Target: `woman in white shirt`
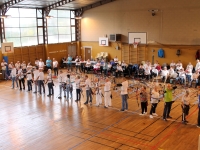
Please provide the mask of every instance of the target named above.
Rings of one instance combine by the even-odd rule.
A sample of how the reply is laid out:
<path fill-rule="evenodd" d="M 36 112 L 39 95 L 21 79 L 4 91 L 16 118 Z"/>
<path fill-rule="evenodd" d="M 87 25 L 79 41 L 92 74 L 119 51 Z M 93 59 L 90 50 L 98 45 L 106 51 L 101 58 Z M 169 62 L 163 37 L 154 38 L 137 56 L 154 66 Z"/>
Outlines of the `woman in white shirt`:
<path fill-rule="evenodd" d="M 17 73 L 16 74 L 17 71 L 14 65 L 12 65 L 12 68 L 10 76 L 12 81 L 12 89 L 16 88 L 15 87 L 15 83 L 16 81 L 16 85 L 18 89 L 18 83 L 16 79 Z"/>
<path fill-rule="evenodd" d="M 94 73 L 97 73 L 97 70 L 100 70 L 101 63 L 100 62 L 99 60 L 93 67 L 94 67 L 93 71 L 94 69 Z"/>
<path fill-rule="evenodd" d="M 54 72 L 54 76 L 58 76 L 58 62 L 54 57 L 53 60 L 53 66 Z"/>
<path fill-rule="evenodd" d="M 181 68 L 182 70 L 182 64 L 180 60 L 179 60 L 176 65 L 176 69 L 178 72 Z"/>
<path fill-rule="evenodd" d="M 22 84 L 23 86 L 23 90 L 25 90 L 25 84 L 24 75 L 21 65 L 20 68 L 18 71 L 18 76 L 19 82 L 20 90 L 22 90 Z"/>
<path fill-rule="evenodd" d="M 43 71 L 45 64 L 44 66 L 44 61 L 43 63 L 42 59 L 40 59 L 39 64 L 39 69 L 42 69 Z"/>
<path fill-rule="evenodd" d="M 182 123 L 184 124 L 188 123 L 188 120 L 187 122 L 186 117 L 189 113 L 190 105 L 189 107 L 190 103 L 190 100 L 189 91 L 186 91 L 186 93 L 182 98 L 182 105 L 181 105 L 183 113 L 182 111 Z"/>
<path fill-rule="evenodd" d="M 116 77 L 121 76 L 121 75 L 123 71 L 122 67 L 120 66 L 122 65 L 117 64 L 116 75 Z"/>
<path fill-rule="evenodd" d="M 101 85 L 99 78 L 96 78 L 95 81 L 95 87 L 96 101 L 96 106 L 99 106 L 102 102 L 102 98 Z"/>
<path fill-rule="evenodd" d="M 111 102 L 111 88 L 110 90 L 111 86 L 111 83 L 107 77 L 106 80 L 104 87 L 104 104 L 105 104 L 104 108 L 109 108 L 107 107 L 112 105 Z"/>
<path fill-rule="evenodd" d="M 153 118 L 153 116 L 158 116 L 156 113 L 156 108 L 159 101 L 159 93 L 157 87 L 155 87 L 152 91 L 151 95 L 152 93 L 151 98 L 151 105 L 150 116 L 148 117 Z"/>
<path fill-rule="evenodd" d="M 51 71 L 51 69 L 48 69 L 47 81 L 46 82 L 48 86 L 49 94 L 46 96 L 50 97 L 51 95 L 55 95 L 54 94 L 53 81 Z"/>
<path fill-rule="evenodd" d="M 81 72 L 81 67 L 80 69 L 81 62 L 80 64 L 81 59 L 80 61 L 79 56 L 77 56 L 75 60 L 76 64 L 76 73 L 79 68 L 79 72 Z"/>

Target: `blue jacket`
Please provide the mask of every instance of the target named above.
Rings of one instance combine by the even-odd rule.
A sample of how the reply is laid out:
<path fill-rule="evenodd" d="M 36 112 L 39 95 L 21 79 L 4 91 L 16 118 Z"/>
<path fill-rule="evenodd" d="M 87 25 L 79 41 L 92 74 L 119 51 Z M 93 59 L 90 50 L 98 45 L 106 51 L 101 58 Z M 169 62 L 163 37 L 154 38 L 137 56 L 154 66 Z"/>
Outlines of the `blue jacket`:
<path fill-rule="evenodd" d="M 164 58 L 164 50 L 163 49 L 159 49 L 158 52 L 158 57 L 163 58 Z"/>

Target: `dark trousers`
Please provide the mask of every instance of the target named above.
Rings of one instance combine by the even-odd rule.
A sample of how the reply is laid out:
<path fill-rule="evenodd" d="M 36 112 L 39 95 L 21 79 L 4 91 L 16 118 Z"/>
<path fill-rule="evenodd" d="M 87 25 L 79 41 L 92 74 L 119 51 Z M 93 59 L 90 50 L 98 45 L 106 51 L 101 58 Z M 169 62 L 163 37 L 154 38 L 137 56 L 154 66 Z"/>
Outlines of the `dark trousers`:
<path fill-rule="evenodd" d="M 39 92 L 41 95 L 41 88 L 43 88 L 43 93 L 45 93 L 45 88 L 43 80 L 38 80 Z"/>
<path fill-rule="evenodd" d="M 31 91 L 32 89 L 32 80 L 27 80 L 28 91 Z"/>
<path fill-rule="evenodd" d="M 91 90 L 86 90 L 86 102 L 84 103 L 92 102 L 92 97 Z"/>
<path fill-rule="evenodd" d="M 158 103 L 152 103 L 151 106 L 150 115 L 151 115 L 156 112 L 156 108 Z"/>
<path fill-rule="evenodd" d="M 147 101 L 145 102 L 141 102 L 141 108 L 142 112 L 140 113 L 144 114 L 142 113 L 147 112 Z"/>
<path fill-rule="evenodd" d="M 172 102 L 166 102 L 165 101 L 164 106 L 163 119 L 167 119 L 165 118 L 169 117 L 169 115 L 171 110 Z"/>
<path fill-rule="evenodd" d="M 22 84 L 23 86 L 24 91 L 25 89 L 25 82 L 24 78 L 20 78 L 22 79 L 19 79 L 19 82 L 20 90 L 22 90 Z"/>
<path fill-rule="evenodd" d="M 197 125 L 200 126 L 200 109 L 199 107 L 198 116 Z"/>
<path fill-rule="evenodd" d="M 58 76 L 58 68 L 56 66 L 54 69 L 54 76 Z"/>
<path fill-rule="evenodd" d="M 182 121 L 186 121 L 186 117 L 189 113 L 190 106 L 188 105 L 181 105 L 182 109 Z"/>
<path fill-rule="evenodd" d="M 49 95 L 53 95 L 54 94 L 53 83 L 51 82 L 52 83 L 48 83 L 48 85 Z"/>
<path fill-rule="evenodd" d="M 79 101 L 80 101 L 81 98 L 80 89 L 76 89 L 76 100 Z"/>

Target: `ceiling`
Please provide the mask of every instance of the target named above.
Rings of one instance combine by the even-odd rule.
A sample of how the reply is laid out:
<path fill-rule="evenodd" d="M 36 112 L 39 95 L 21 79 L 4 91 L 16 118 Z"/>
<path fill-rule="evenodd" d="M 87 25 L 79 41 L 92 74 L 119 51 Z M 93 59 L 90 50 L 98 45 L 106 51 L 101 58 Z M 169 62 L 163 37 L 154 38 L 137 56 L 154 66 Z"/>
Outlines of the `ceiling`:
<path fill-rule="evenodd" d="M 14 7 L 31 8 L 44 8 L 54 4 L 58 2 L 65 1 L 63 0 L 21 0 L 21 2 L 17 3 L 10 7 Z M 79 9 L 86 6 L 97 3 L 97 2 L 104 1 L 111 1 L 109 0 L 67 0 L 67 3 L 63 5 L 56 7 L 56 9 L 63 9 L 74 10 Z M 2 5 L 6 2 L 11 1 L 15 1 L 13 0 L 0 0 L 0 5 Z"/>

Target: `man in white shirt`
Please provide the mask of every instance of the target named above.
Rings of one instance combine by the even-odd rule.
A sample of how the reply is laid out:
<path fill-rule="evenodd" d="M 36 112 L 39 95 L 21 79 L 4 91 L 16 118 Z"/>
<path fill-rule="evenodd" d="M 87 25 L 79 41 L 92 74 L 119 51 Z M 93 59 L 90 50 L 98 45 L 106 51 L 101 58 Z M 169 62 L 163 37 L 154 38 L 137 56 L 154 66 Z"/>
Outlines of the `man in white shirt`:
<path fill-rule="evenodd" d="M 39 61 L 36 57 L 35 62 L 35 66 L 38 66 L 39 68 Z"/>
<path fill-rule="evenodd" d="M 200 71 L 200 63 L 198 59 L 197 58 L 197 62 L 195 67 L 195 71 Z"/>
<path fill-rule="evenodd" d="M 25 90 L 25 84 L 24 75 L 21 65 L 20 68 L 18 71 L 18 76 L 19 82 L 20 90 L 22 90 L 22 84 L 23 86 L 23 90 Z"/>
<path fill-rule="evenodd" d="M 176 78 L 177 82 L 179 79 L 182 85 L 183 84 L 185 83 L 185 77 L 186 79 L 185 72 L 183 69 L 180 69 L 178 77 Z"/>
<path fill-rule="evenodd" d="M 168 69 L 167 71 L 167 67 L 164 67 L 164 70 L 161 71 L 161 77 L 163 82 L 166 82 L 167 78 L 169 74 Z"/>
<path fill-rule="evenodd" d="M 43 59 L 40 59 L 39 64 L 39 69 L 42 69 L 43 70 L 45 65 L 43 61 L 41 60 Z"/>
<path fill-rule="evenodd" d="M 128 95 L 128 82 L 124 76 L 123 78 L 123 82 L 121 84 L 117 84 L 117 86 L 121 86 L 121 91 L 122 103 L 122 107 L 120 111 L 126 111 L 128 108 L 128 101 L 127 103 Z"/>
<path fill-rule="evenodd" d="M 34 78 L 35 87 L 35 91 L 32 93 L 37 93 L 37 88 L 39 84 L 38 80 L 37 80 L 39 73 L 38 66 L 36 66 L 33 72 Z"/>
<path fill-rule="evenodd" d="M 44 73 L 42 68 L 40 68 L 39 71 L 38 78 L 37 78 L 39 85 L 39 90 L 40 96 L 42 94 L 41 91 L 42 89 L 40 88 L 43 88 L 43 92 L 45 95 L 45 91 L 44 80 Z"/>
<path fill-rule="evenodd" d="M 75 60 L 76 64 L 76 73 L 78 69 L 80 73 L 81 71 L 81 67 L 80 69 L 81 62 L 80 64 L 81 59 L 80 61 L 79 56 L 77 56 Z"/>
<path fill-rule="evenodd" d="M 111 89 L 111 83 L 107 77 L 106 80 L 104 87 L 104 101 L 105 105 L 104 108 L 108 108 L 107 107 L 112 105 L 111 102 L 111 92 L 110 87 Z"/>
<path fill-rule="evenodd" d="M 17 63 L 15 63 L 15 66 L 17 70 L 19 69 L 21 65 L 19 60 L 18 62 L 17 60 Z"/>
<path fill-rule="evenodd" d="M 33 83 L 32 79 L 32 75 L 31 70 L 28 70 L 27 73 L 27 80 L 28 92 L 31 91 L 32 91 L 32 81 Z M 28 66 L 27 65 L 27 67 L 28 67 Z"/>
<path fill-rule="evenodd" d="M 53 64 L 54 76 L 58 76 L 58 62 L 54 57 L 53 59 Z"/>
<path fill-rule="evenodd" d="M 196 72 L 192 74 L 192 80 L 190 84 L 190 87 L 192 87 L 192 83 L 195 82 L 195 87 L 196 89 L 198 84 L 199 80 L 198 82 L 199 75 L 199 71 L 197 70 Z"/>
<path fill-rule="evenodd" d="M 178 71 L 182 69 L 183 68 L 182 65 L 181 61 L 179 60 L 176 65 L 176 70 Z"/>
<path fill-rule="evenodd" d="M 62 91 L 64 91 L 64 96 L 65 98 L 66 96 L 66 92 L 63 90 L 65 90 L 66 86 L 66 79 L 65 75 L 64 75 L 62 70 L 60 70 L 59 73 L 58 77 L 59 87 L 59 92 L 60 94 L 58 98 L 59 99 L 63 98 L 62 97 Z"/>
<path fill-rule="evenodd" d="M 5 62 L 4 58 L 1 63 L 1 67 L 3 79 L 4 77 L 5 81 L 7 77 L 6 76 L 6 70 L 7 62 Z"/>
<path fill-rule="evenodd" d="M 91 85 L 91 81 L 88 77 L 88 75 L 85 75 L 85 81 L 86 95 L 86 102 L 83 104 L 88 104 L 88 102 L 92 103 L 92 96 Z"/>

